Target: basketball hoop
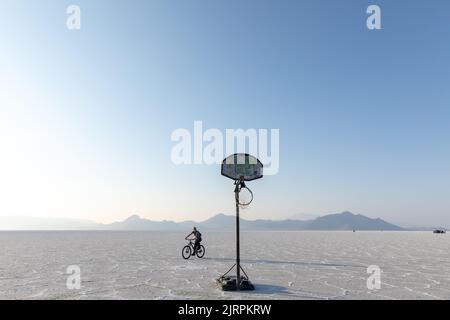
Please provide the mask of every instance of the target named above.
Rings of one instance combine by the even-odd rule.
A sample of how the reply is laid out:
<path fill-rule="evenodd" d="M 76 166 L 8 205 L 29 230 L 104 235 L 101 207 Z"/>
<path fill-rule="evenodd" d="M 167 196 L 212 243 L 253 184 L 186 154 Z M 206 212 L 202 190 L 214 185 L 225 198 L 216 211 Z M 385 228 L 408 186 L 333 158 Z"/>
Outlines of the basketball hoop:
<path fill-rule="evenodd" d="M 263 176 L 263 164 L 256 158 L 247 154 L 234 154 L 223 160 L 221 171 L 222 175 L 234 180 L 235 190 L 234 188 L 236 209 L 236 264 L 231 267 L 228 271 L 217 280 L 217 282 L 223 291 L 234 290 L 254 290 L 254 286 L 250 281 L 240 263 L 240 247 L 239 208 L 247 209 L 250 204 L 253 200 L 253 192 L 246 186 L 245 181 L 250 181 L 262 178 Z M 235 266 L 236 268 L 236 276 L 227 276 Z M 242 270 L 243 276 L 240 275 Z"/>

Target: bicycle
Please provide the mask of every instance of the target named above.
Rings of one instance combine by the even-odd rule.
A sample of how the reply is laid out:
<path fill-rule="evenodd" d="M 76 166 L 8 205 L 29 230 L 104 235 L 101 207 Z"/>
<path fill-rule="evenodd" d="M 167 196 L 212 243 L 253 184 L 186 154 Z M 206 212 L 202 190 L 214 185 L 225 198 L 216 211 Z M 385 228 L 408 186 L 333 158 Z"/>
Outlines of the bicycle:
<path fill-rule="evenodd" d="M 187 239 L 185 240 L 189 240 L 189 244 L 182 248 L 182 256 L 185 260 L 189 259 L 194 251 L 194 249 L 195 239 Z M 194 253 L 196 254 L 198 258 L 203 258 L 203 257 L 205 253 L 205 249 L 203 245 L 200 245 L 196 252 Z"/>

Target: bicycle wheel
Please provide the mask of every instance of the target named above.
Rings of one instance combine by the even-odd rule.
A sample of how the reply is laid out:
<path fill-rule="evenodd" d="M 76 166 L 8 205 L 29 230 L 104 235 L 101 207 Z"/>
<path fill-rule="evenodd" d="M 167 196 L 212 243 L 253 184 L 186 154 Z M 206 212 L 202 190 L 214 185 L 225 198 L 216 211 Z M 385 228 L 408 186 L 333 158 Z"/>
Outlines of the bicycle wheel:
<path fill-rule="evenodd" d="M 202 258 L 203 257 L 205 253 L 205 249 L 203 245 L 200 245 L 200 246 L 197 251 L 197 253 L 196 253 L 198 258 Z"/>
<path fill-rule="evenodd" d="M 183 248 L 182 252 L 182 255 L 185 260 L 186 258 L 186 260 L 190 258 L 191 254 L 191 247 L 188 245 L 187 245 Z"/>

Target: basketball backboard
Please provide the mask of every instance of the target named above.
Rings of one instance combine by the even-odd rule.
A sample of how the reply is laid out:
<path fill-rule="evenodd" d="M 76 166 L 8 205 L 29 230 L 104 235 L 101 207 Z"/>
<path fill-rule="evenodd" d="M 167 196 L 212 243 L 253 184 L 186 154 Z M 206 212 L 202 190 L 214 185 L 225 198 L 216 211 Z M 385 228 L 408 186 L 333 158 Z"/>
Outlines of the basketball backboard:
<path fill-rule="evenodd" d="M 238 180 L 242 178 L 245 181 L 249 181 L 258 179 L 263 177 L 263 164 L 255 157 L 248 154 L 238 153 L 229 156 L 223 160 L 221 171 L 222 175 L 234 180 Z"/>

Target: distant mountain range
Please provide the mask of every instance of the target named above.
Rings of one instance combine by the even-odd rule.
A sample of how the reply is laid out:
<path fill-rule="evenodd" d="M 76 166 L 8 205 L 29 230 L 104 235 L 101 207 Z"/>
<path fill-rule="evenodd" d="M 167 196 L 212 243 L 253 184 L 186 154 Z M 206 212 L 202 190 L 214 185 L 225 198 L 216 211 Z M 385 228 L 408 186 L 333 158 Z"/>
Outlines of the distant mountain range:
<path fill-rule="evenodd" d="M 11 220 L 7 218 L 0 218 L 0 230 L 114 230 L 173 231 L 190 230 L 195 225 L 201 230 L 234 230 L 235 226 L 235 216 L 219 214 L 202 222 L 188 221 L 179 222 L 167 221 L 154 221 L 134 215 L 123 221 L 117 222 L 110 224 L 98 224 L 93 222 L 80 220 L 49 219 L 33 218 L 30 221 L 24 218 L 16 219 L 15 224 L 11 225 Z M 378 218 L 374 219 L 361 215 L 356 215 L 350 212 L 342 212 L 342 213 L 326 215 L 309 220 L 298 220 L 294 219 L 280 220 L 252 220 L 240 219 L 241 230 L 278 230 L 282 231 L 309 230 L 387 230 L 407 230 Z"/>

